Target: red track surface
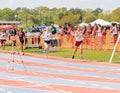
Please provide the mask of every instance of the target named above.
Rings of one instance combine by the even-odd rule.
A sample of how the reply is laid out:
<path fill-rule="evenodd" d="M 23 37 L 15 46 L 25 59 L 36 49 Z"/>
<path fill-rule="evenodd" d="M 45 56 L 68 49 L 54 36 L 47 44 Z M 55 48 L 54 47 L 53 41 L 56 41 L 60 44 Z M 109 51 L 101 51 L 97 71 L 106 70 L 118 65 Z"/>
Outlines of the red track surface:
<path fill-rule="evenodd" d="M 120 88 L 113 88 L 109 88 L 109 83 L 111 84 L 113 83 L 117 87 L 117 84 L 120 85 L 120 78 L 114 78 L 114 76 L 109 78 L 105 77 L 104 78 L 104 74 L 118 75 L 118 76 L 120 75 L 120 71 L 118 70 L 109 70 L 90 68 L 89 67 L 87 68 L 79 67 L 63 65 L 49 64 L 46 64 L 50 62 L 48 61 L 56 61 L 61 62 L 61 64 L 68 62 L 68 63 L 75 64 L 83 65 L 98 66 L 104 66 L 111 68 L 115 68 L 119 69 L 120 67 L 120 65 L 118 64 L 100 63 L 87 61 L 85 60 L 76 60 L 61 58 L 54 57 L 50 57 L 47 59 L 44 58 L 40 56 L 36 55 L 26 54 L 25 58 L 26 57 L 35 58 L 39 60 L 39 58 L 43 60 L 43 61 L 43 62 L 36 62 L 33 60 L 24 60 L 24 63 L 27 69 L 28 67 L 43 68 L 47 68 L 48 72 L 41 71 L 34 71 L 29 69 L 26 71 L 20 69 L 16 69 L 16 67 L 14 71 L 9 70 L 11 69 L 9 68 L 0 66 L 0 76 L 1 74 L 1 73 L 6 75 L 7 74 L 9 75 L 12 77 L 10 78 L 2 77 L 0 77 L 0 86 L 14 87 L 28 89 L 33 89 L 33 92 L 30 93 L 34 93 L 34 90 L 44 90 L 47 92 L 45 93 L 53 91 L 53 93 L 55 92 L 65 93 L 108 93 L 106 92 L 113 93 L 120 93 Z M 13 79 L 14 75 L 19 77 L 19 76 L 26 77 L 33 77 L 33 81 L 34 79 L 34 77 L 41 78 L 41 77 L 44 78 L 56 79 L 58 80 L 57 83 L 53 83 L 52 81 L 48 81 L 47 85 L 46 83 L 47 81 L 45 82 L 41 80 L 37 82 L 30 81 L 29 79 L 27 80 L 21 80 Z M 98 77 L 90 75 L 87 76 L 83 75 L 74 75 L 74 71 L 76 73 L 96 73 L 102 75 L 103 75 L 103 77 Z M 55 71 L 59 70 L 59 71 L 61 70 L 65 72 L 69 71 L 71 73 L 69 74 L 65 74 L 55 73 L 49 72 L 50 69 L 51 71 L 51 69 Z M 2 62 L 2 64 L 6 64 L 8 60 L 8 57 L 4 57 L 0 56 L 0 62 Z M 95 84 L 92 82 L 104 83 L 106 87 L 105 88 L 103 84 L 103 87 L 93 87 Z M 88 83 L 84 83 L 88 86 L 78 85 L 74 83 L 78 81 L 78 82 L 80 81 L 84 82 L 85 81 L 89 82 L 89 85 L 86 84 Z M 65 86 L 59 79 L 69 81 L 74 81 L 73 84 L 75 85 L 67 84 L 66 82 Z M 21 64 L 17 58 L 15 61 L 15 64 L 21 65 Z M 45 60 L 47 60 L 47 63 L 45 62 L 44 61 Z M 45 83 L 46 85 L 43 84 Z M 91 86 L 92 84 L 93 86 Z"/>

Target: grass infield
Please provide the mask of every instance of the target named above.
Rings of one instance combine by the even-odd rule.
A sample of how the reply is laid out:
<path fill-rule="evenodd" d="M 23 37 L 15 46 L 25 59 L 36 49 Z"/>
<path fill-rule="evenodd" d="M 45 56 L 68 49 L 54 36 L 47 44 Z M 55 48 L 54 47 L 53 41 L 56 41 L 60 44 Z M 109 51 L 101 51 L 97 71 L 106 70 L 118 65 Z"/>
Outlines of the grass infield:
<path fill-rule="evenodd" d="M 108 51 L 104 51 L 90 50 L 83 50 L 83 59 L 88 60 L 90 60 L 100 62 L 109 62 L 109 60 L 111 56 L 112 52 Z M 54 52 L 50 52 L 49 55 L 50 56 L 54 56 L 66 58 L 71 58 L 72 56 L 73 49 L 70 49 L 62 48 L 58 51 Z M 29 53 L 41 55 L 44 55 L 43 49 L 33 48 L 27 48 L 29 49 L 25 49 L 24 52 Z M 120 62 L 120 54 L 118 51 L 117 54 L 116 52 L 113 58 L 113 62 Z M 79 48 L 75 56 L 75 59 L 79 59 L 80 57 L 79 52 L 80 54 Z M 11 51 L 12 49 L 12 47 L 11 46 L 7 46 L 6 45 L 5 50 Z M 15 48 L 19 50 L 19 48 L 17 47 Z M 0 50 L 2 49 L 1 47 Z M 119 56 L 117 56 L 118 54 Z"/>

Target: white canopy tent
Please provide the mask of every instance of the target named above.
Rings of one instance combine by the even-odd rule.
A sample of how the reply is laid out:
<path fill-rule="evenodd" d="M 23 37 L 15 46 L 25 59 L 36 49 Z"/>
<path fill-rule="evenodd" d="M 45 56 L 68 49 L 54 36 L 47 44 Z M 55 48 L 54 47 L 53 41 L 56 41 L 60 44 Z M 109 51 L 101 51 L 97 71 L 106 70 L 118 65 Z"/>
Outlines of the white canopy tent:
<path fill-rule="evenodd" d="M 81 26 L 81 27 L 85 25 L 86 27 L 88 24 L 84 22 L 82 23 L 80 23 L 79 26 Z"/>
<path fill-rule="evenodd" d="M 113 23 L 120 24 L 120 23 L 116 21 L 112 21 L 111 23 Z"/>
<path fill-rule="evenodd" d="M 90 23 L 93 27 L 95 23 L 98 24 L 99 24 L 103 26 L 109 26 L 111 23 L 101 19 L 98 19 Z"/>

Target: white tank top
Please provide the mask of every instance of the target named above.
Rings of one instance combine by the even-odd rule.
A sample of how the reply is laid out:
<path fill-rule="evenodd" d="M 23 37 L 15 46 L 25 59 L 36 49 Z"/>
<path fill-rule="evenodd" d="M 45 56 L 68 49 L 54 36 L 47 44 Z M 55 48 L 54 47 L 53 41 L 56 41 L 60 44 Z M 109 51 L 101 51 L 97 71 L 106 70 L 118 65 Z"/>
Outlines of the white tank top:
<path fill-rule="evenodd" d="M 100 26 L 98 29 L 98 35 L 97 33 L 98 37 L 102 37 L 102 31 Z"/>
<path fill-rule="evenodd" d="M 113 27 L 113 31 L 112 34 L 115 35 L 117 34 L 117 27 Z"/>
<path fill-rule="evenodd" d="M 80 34 L 76 37 L 76 41 L 79 41 L 77 42 L 82 41 L 83 37 L 82 38 L 83 33 L 78 33 Z"/>
<path fill-rule="evenodd" d="M 51 40 L 51 32 L 45 32 L 44 35 L 44 40 L 47 41 Z"/>
<path fill-rule="evenodd" d="M 73 36 L 74 36 L 74 32 L 72 31 L 70 31 L 70 35 Z"/>
<path fill-rule="evenodd" d="M 5 40 L 6 38 L 6 33 L 1 33 L 0 38 L 1 40 Z"/>

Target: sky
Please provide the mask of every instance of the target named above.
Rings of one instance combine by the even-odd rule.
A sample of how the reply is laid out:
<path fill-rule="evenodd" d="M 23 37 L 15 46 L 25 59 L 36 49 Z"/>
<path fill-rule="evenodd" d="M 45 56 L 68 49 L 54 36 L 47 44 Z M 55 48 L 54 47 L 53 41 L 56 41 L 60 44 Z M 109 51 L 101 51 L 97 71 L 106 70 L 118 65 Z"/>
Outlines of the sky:
<path fill-rule="evenodd" d="M 0 0 L 0 9 L 7 8 L 16 9 L 17 7 L 21 7 L 34 8 L 40 6 L 47 6 L 49 8 L 59 8 L 64 7 L 68 9 L 73 8 L 88 9 L 93 9 L 100 8 L 104 10 L 109 10 L 111 11 L 119 7 L 120 7 L 120 0 Z"/>

